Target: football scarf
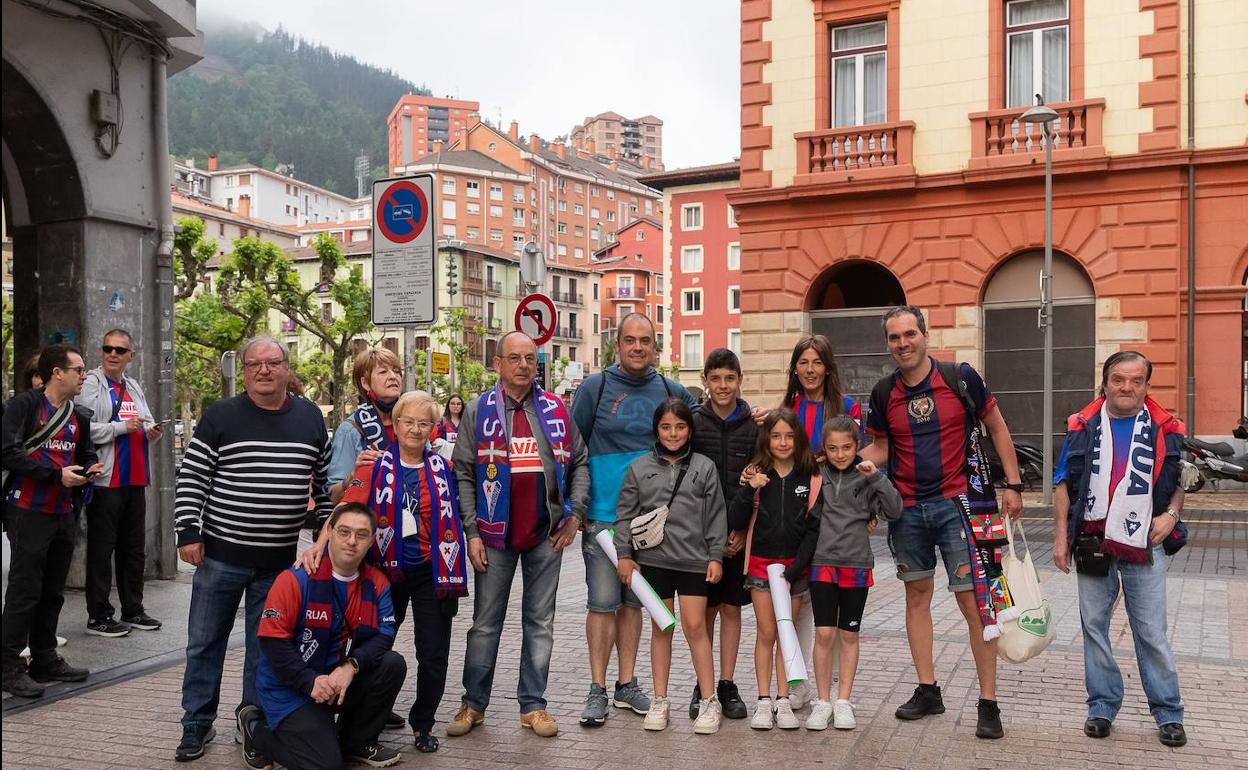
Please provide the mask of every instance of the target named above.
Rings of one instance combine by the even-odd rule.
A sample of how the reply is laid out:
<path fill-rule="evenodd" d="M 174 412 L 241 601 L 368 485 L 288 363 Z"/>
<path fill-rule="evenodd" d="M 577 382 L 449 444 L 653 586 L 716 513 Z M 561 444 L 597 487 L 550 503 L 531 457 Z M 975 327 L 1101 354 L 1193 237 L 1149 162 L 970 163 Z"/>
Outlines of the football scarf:
<path fill-rule="evenodd" d="M 369 448 L 381 450 L 385 450 L 390 443 L 379 413 L 389 414 L 395 402 L 387 404 L 370 400 L 363 403 L 352 413 L 350 419 L 361 435 Z"/>
<path fill-rule="evenodd" d="M 1136 417 L 1127 454 L 1128 459 L 1125 473 L 1111 493 L 1110 484 L 1114 454 L 1114 438 L 1106 408 L 1103 402 L 1099 409 L 1100 419 L 1089 446 L 1089 480 L 1085 521 L 1103 523 L 1104 533 L 1102 552 L 1133 563 L 1147 563 L 1151 560 L 1149 538 L 1153 513 L 1153 485 L 1157 460 L 1154 439 L 1155 424 L 1149 408 L 1142 408 Z"/>
<path fill-rule="evenodd" d="M 476 417 L 476 509 L 478 532 L 488 547 L 505 549 L 510 512 L 510 441 L 504 394 L 501 385 L 497 385 L 481 397 Z M 572 514 L 572 501 L 565 493 L 571 454 L 568 413 L 560 398 L 547 393 L 534 382 L 531 392 L 538 422 L 555 458 L 555 481 L 561 503 L 560 523 Z"/>
<path fill-rule="evenodd" d="M 440 598 L 467 596 L 467 571 L 464 538 L 458 508 L 457 495 L 453 494 L 455 482 L 445 459 L 426 448 L 423 464 L 424 478 L 432 482 L 431 496 L 435 501 L 420 523 L 429 535 L 422 557 L 431 567 L 435 594 Z M 400 463 L 398 445 L 393 443 L 374 464 L 371 484 L 372 494 L 369 504 L 377 519 L 375 541 L 370 549 L 370 557 L 385 571 L 391 582 L 402 582 L 404 578 L 402 561 L 403 519 L 400 507 L 406 494 L 403 476 L 406 471 Z"/>
<path fill-rule="evenodd" d="M 342 649 L 344 627 L 352 629 L 352 641 L 361 641 L 377 633 L 379 626 L 374 583 L 363 574 L 363 564 L 357 579 L 360 591 L 359 614 L 354 618 L 346 618 L 346 607 L 341 604 L 336 593 L 331 561 L 327 545 L 316 573 L 309 576 L 300 569 L 296 570 L 296 577 L 302 585 L 302 606 L 293 638 L 299 645 L 304 662 L 316 673 L 327 673 L 345 657 L 346 650 Z"/>

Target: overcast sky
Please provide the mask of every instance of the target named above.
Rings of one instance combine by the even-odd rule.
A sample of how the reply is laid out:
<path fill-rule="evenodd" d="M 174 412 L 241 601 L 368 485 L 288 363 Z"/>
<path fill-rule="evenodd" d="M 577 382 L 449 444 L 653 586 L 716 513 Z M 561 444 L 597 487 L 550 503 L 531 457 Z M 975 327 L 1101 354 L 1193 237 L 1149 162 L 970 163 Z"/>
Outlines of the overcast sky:
<path fill-rule="evenodd" d="M 653 113 L 663 120 L 663 160 L 667 168 L 727 162 L 739 155 L 739 4 L 733 0 L 468 0 L 436 2 L 420 0 L 200 0 L 199 16 L 226 16 L 285 30 L 428 86 L 432 93 L 479 101 L 483 116 L 503 124 L 517 119 L 522 134 L 534 132 L 548 139 L 567 133 L 584 118 L 610 109 L 631 118 Z"/>

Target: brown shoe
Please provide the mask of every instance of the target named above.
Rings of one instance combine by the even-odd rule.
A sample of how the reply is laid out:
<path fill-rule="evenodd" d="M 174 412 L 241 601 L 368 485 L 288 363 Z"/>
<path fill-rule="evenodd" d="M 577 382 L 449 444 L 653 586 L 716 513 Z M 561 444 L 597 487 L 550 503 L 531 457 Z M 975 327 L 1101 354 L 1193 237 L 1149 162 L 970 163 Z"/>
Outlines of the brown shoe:
<path fill-rule="evenodd" d="M 476 711 L 467 705 L 462 705 L 447 726 L 446 732 L 448 736 L 455 737 L 464 735 L 471 731 L 474 727 L 484 722 L 484 714 Z"/>
<path fill-rule="evenodd" d="M 543 737 L 555 737 L 558 732 L 558 724 L 556 719 L 543 709 L 539 709 L 521 715 L 520 720 L 522 727 L 532 729 L 536 735 Z"/>

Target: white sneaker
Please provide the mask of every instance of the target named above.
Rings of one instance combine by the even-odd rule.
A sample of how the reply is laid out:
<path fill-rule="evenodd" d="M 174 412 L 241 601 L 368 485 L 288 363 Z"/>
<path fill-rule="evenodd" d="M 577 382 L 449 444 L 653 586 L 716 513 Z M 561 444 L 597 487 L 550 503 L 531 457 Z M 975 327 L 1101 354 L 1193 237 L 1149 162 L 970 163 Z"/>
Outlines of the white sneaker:
<path fill-rule="evenodd" d="M 643 722 L 643 729 L 650 731 L 662 731 L 668 726 L 670 707 L 669 698 L 656 696 L 653 700 Z"/>
<path fill-rule="evenodd" d="M 839 730 L 853 730 L 856 726 L 856 721 L 853 704 L 849 700 L 838 699 L 833 706 L 833 726 Z"/>
<path fill-rule="evenodd" d="M 790 694 L 789 699 L 791 703 L 793 710 L 800 710 L 810 703 L 815 699 L 816 694 L 806 681 L 790 688 Z"/>
<path fill-rule="evenodd" d="M 806 730 L 820 731 L 825 730 L 828 726 L 829 722 L 833 715 L 833 706 L 828 700 L 816 699 L 812 705 L 810 714 L 805 723 Z"/>
<path fill-rule="evenodd" d="M 802 725 L 793 712 L 793 708 L 791 703 L 790 698 L 778 698 L 776 702 L 775 714 L 776 726 L 782 729 L 796 729 Z"/>
<path fill-rule="evenodd" d="M 775 726 L 774 717 L 774 703 L 770 697 L 760 698 L 757 702 L 756 709 L 750 723 L 750 728 L 758 730 L 770 730 Z"/>
<path fill-rule="evenodd" d="M 716 695 L 710 698 L 701 700 L 699 704 L 699 713 L 694 725 L 695 734 L 709 735 L 719 731 L 721 720 L 721 706 Z"/>

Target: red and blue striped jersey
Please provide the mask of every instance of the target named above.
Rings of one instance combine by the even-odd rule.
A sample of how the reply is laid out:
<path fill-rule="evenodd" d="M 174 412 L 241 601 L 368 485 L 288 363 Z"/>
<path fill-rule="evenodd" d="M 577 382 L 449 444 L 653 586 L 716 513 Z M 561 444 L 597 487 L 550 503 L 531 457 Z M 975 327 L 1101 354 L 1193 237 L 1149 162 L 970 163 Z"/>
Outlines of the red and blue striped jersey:
<path fill-rule="evenodd" d="M 931 358 L 931 371 L 923 381 L 914 387 L 905 386 L 898 370 L 892 375 L 892 388 L 877 387 L 872 393 L 867 430 L 870 435 L 888 438 L 890 447 L 890 475 L 908 508 L 923 500 L 951 499 L 967 491 L 967 444 L 971 420 L 955 387 L 946 383 L 940 373 L 935 360 Z M 963 362 L 960 371 L 980 420 L 996 406 L 996 400 L 974 368 Z"/>
<path fill-rule="evenodd" d="M 41 481 L 24 475 L 11 484 L 7 499 L 9 503 L 24 510 L 54 514 L 70 513 L 73 509 L 73 490 L 64 486 L 58 476 L 51 481 Z M 78 440 L 90 440 L 90 436 L 79 436 L 81 432 L 76 415 L 71 415 L 61 429 L 51 436 L 31 454 L 31 458 L 42 465 L 56 469 L 60 469 L 73 464 Z M 45 426 L 57 411 L 45 396 L 40 396 L 40 412 L 36 431 Z"/>
<path fill-rule="evenodd" d="M 127 486 L 147 486 L 150 482 L 150 476 L 148 460 L 148 440 L 145 430 L 125 433 L 116 438 L 114 444 L 114 464 L 108 486 L 112 488 Z M 142 414 L 125 389 L 123 383 L 107 379 L 109 390 L 113 405 L 117 412 L 117 422 L 123 422 L 131 418 L 144 419 Z"/>
<path fill-rule="evenodd" d="M 812 401 L 805 399 L 803 395 L 798 395 L 792 407 L 805 431 L 809 440 L 811 448 L 813 454 L 818 455 L 821 451 L 821 441 L 823 426 L 828 418 L 827 411 L 827 404 L 823 401 Z M 842 413 L 852 418 L 861 430 L 862 424 L 862 412 L 861 405 L 850 396 L 843 396 L 842 407 Z"/>
<path fill-rule="evenodd" d="M 856 588 L 869 587 L 874 585 L 872 568 L 866 568 L 820 566 L 811 566 L 809 581 L 831 584 L 841 588 Z"/>

